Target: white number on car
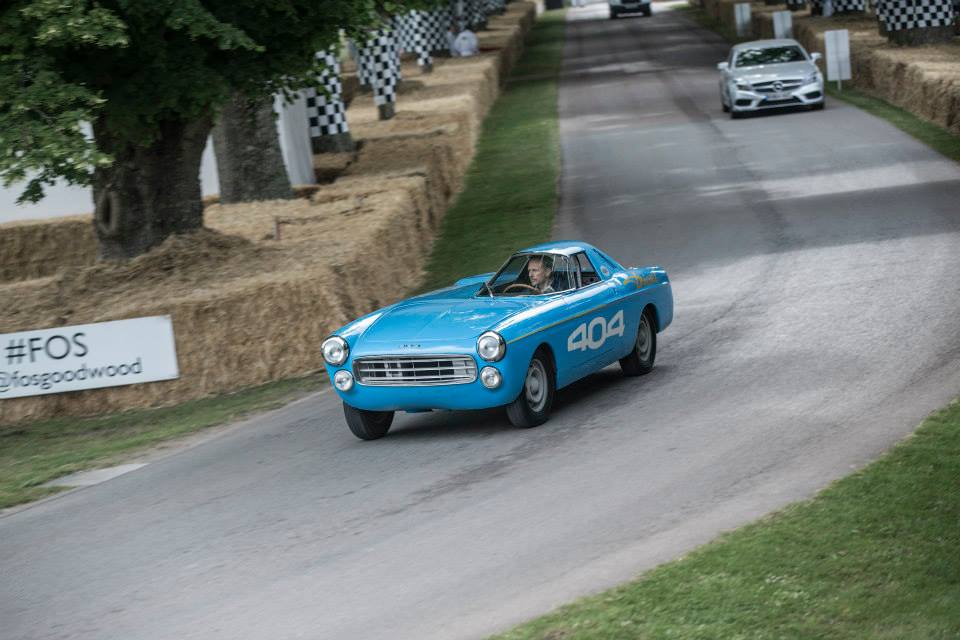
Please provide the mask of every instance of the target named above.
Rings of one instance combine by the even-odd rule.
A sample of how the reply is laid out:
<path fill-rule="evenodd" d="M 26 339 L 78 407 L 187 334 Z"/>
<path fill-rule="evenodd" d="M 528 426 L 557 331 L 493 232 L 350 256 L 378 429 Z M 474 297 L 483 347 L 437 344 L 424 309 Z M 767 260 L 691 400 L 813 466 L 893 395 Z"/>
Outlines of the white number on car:
<path fill-rule="evenodd" d="M 624 323 L 623 310 L 616 313 L 608 322 L 604 317 L 599 316 L 581 324 L 571 333 L 568 339 L 568 351 L 584 351 L 588 349 L 596 350 L 601 348 L 607 339 L 613 336 L 623 337 L 624 331 Z"/>

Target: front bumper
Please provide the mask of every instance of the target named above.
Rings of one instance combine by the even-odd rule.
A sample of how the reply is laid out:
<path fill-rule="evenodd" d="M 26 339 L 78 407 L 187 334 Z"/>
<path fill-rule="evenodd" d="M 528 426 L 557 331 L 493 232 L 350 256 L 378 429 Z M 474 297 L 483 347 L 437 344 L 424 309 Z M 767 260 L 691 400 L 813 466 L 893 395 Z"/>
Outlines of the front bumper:
<path fill-rule="evenodd" d="M 523 374 L 515 372 L 504 360 L 493 364 L 479 361 L 478 371 L 485 366 L 492 366 L 500 372 L 503 381 L 497 389 L 487 389 L 478 378 L 474 382 L 459 384 L 404 386 L 387 386 L 365 385 L 356 382 L 347 392 L 333 387 L 342 400 L 354 408 L 373 411 L 420 411 L 436 409 L 451 410 L 463 410 L 486 409 L 507 405 L 519 395 L 523 380 Z M 352 371 L 352 363 L 350 361 L 339 367 L 325 366 L 331 381 L 338 370 Z"/>
<path fill-rule="evenodd" d="M 733 111 L 740 112 L 748 112 L 796 106 L 811 106 L 823 103 L 824 99 L 824 89 L 822 81 L 801 86 L 793 90 L 779 95 L 736 89 L 733 95 L 730 106 Z"/>

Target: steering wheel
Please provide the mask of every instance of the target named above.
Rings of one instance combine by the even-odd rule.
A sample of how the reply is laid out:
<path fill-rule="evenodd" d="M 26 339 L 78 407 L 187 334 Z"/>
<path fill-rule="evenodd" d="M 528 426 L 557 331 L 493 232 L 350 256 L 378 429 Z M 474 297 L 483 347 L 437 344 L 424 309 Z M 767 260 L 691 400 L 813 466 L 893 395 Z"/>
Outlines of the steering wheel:
<path fill-rule="evenodd" d="M 537 293 L 540 293 L 540 290 L 536 287 L 531 285 L 520 283 L 513 283 L 504 288 L 504 293 L 509 292 L 512 288 L 519 287 L 529 289 Z"/>

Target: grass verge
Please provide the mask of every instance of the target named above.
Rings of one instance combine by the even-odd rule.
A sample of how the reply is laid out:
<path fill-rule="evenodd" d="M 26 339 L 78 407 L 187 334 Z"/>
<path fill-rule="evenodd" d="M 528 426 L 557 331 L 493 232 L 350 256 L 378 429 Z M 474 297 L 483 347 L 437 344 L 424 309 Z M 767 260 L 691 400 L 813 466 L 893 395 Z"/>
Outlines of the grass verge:
<path fill-rule="evenodd" d="M 960 402 L 932 416 L 910 437 L 869 467 L 835 483 L 815 497 L 724 536 L 679 560 L 663 565 L 635 581 L 577 602 L 497 637 L 502 640 L 669 639 L 816 639 L 928 640 L 960 637 L 960 478 Z"/>
<path fill-rule="evenodd" d="M 45 497 L 60 490 L 43 484 L 69 473 L 116 464 L 133 454 L 166 441 L 210 427 L 230 423 L 250 414 L 277 408 L 326 384 L 326 376 L 317 375 L 277 382 L 231 394 L 189 402 L 174 407 L 134 411 L 94 418 L 60 418 L 0 427 L 0 509 Z"/>
<path fill-rule="evenodd" d="M 495 270 L 514 250 L 546 240 L 549 236 L 558 197 L 557 190 L 560 169 L 557 112 L 557 80 L 561 64 L 566 12 L 558 10 L 542 13 L 531 32 L 524 52 L 513 71 L 511 79 L 486 118 L 477 146 L 477 152 L 466 177 L 465 188 L 446 215 L 427 266 L 427 273 L 421 291 L 447 286 L 463 276 Z"/>
<path fill-rule="evenodd" d="M 445 219 L 428 267 L 427 287 L 444 286 L 467 274 L 495 269 L 509 253 L 521 246 L 543 241 L 549 234 L 556 205 L 559 170 L 559 142 L 557 128 L 557 84 L 564 33 L 564 11 L 550 11 L 542 14 L 532 31 L 524 53 L 514 69 L 508 88 L 495 104 L 485 122 L 474 161 L 468 173 L 465 189 Z M 53 419 L 0 428 L 0 509 L 35 500 L 59 490 L 42 485 L 61 476 L 81 470 L 117 464 L 133 454 L 172 439 L 237 420 L 249 414 L 278 407 L 326 383 L 325 375 L 320 374 L 306 378 L 282 381 L 218 397 L 196 401 L 169 408 L 132 412 L 86 419 Z"/>

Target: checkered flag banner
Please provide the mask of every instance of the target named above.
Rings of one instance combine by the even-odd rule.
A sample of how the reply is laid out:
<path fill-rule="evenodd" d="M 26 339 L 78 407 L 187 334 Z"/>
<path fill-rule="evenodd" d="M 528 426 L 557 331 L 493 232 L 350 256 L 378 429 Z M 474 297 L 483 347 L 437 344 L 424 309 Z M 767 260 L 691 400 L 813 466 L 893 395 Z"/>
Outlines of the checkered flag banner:
<path fill-rule="evenodd" d="M 432 65 L 431 51 L 428 45 L 427 20 L 426 12 L 418 11 L 412 11 L 406 15 L 394 17 L 394 32 L 398 48 L 401 53 L 416 53 L 418 64 L 422 68 Z"/>
<path fill-rule="evenodd" d="M 806 4 L 806 0 L 787 0 L 786 3 L 787 8 L 793 11 L 802 10 Z"/>
<path fill-rule="evenodd" d="M 877 17 L 884 25 L 887 31 L 894 31 L 906 29 L 933 27 L 944 27 L 953 25 L 956 17 L 951 0 L 878 0 L 876 4 Z"/>
<path fill-rule="evenodd" d="M 317 58 L 323 61 L 324 69 L 318 79 L 323 90 L 309 88 L 305 90 L 306 105 L 310 134 L 311 138 L 347 133 L 349 129 L 345 115 L 345 108 L 342 98 L 342 86 L 340 76 L 340 65 L 335 48 L 316 53 Z"/>
<path fill-rule="evenodd" d="M 833 7 L 834 13 L 839 13 L 862 12 L 866 11 L 866 0 L 833 0 Z"/>
<path fill-rule="evenodd" d="M 435 10 L 418 12 L 420 16 L 421 31 L 425 40 L 425 46 L 428 52 L 449 52 L 448 32 L 454 18 L 454 13 L 448 8 L 441 8 Z"/>
<path fill-rule="evenodd" d="M 389 29 L 381 28 L 370 32 L 370 37 L 365 43 L 359 43 L 358 50 L 359 64 L 365 76 L 369 78 L 374 94 L 374 101 L 377 106 L 395 102 L 397 87 L 400 81 L 400 69 L 398 53 L 395 42 Z"/>

